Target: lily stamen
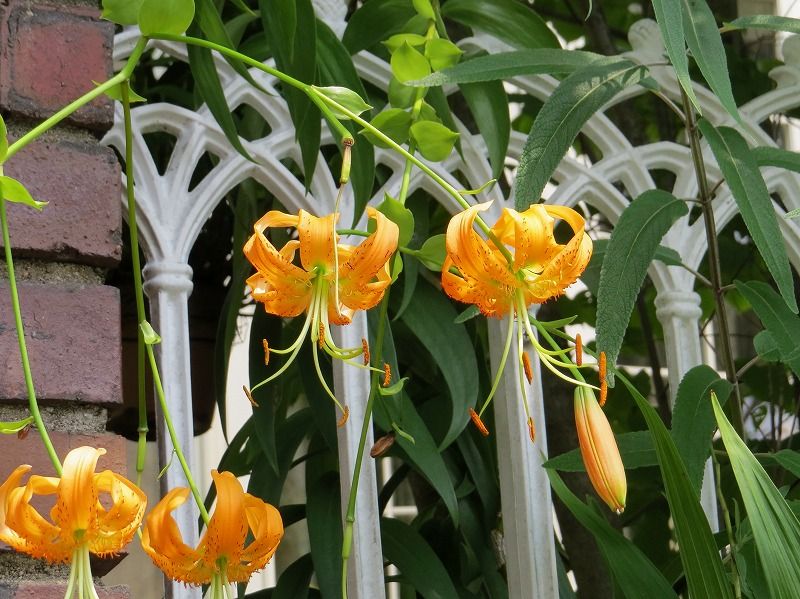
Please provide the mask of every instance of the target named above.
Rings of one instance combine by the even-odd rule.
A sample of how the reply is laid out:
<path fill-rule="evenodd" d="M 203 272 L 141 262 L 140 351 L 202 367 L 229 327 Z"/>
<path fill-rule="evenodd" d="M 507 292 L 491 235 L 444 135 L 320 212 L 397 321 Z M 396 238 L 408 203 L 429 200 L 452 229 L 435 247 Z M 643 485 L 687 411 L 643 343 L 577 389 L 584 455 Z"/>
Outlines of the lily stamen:
<path fill-rule="evenodd" d="M 481 419 L 479 414 L 474 411 L 471 407 L 469 410 L 469 414 L 472 421 L 476 427 L 483 436 L 489 436 L 489 432 L 487 428 Z"/>
<path fill-rule="evenodd" d="M 582 366 L 583 349 L 582 342 L 581 333 L 577 333 L 575 340 L 575 362 L 578 367 Z"/>

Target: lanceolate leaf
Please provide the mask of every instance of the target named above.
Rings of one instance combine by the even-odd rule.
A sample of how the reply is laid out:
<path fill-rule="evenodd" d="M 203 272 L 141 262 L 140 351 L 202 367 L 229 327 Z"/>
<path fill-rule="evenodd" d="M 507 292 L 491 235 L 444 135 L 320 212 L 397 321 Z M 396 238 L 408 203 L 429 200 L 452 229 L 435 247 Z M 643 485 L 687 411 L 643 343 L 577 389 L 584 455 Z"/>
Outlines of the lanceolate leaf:
<path fill-rule="evenodd" d="M 672 517 L 688 588 L 688 596 L 706 599 L 733 599 L 733 595 L 708 523 L 689 480 L 688 475 L 672 438 L 655 410 L 626 377 L 620 377 L 631 393 L 644 417 L 653 438 L 665 487 L 667 499 Z"/>
<path fill-rule="evenodd" d="M 547 470 L 552 489 L 577 520 L 593 535 L 610 568 L 623 596 L 628 597 L 640 597 L 645 588 L 648 598 L 676 598 L 677 596 L 663 575 L 638 547 L 617 530 L 602 516 L 578 499 L 567 487 L 557 473 L 553 470 Z"/>
<path fill-rule="evenodd" d="M 330 460 L 321 452 L 323 443 L 317 438 L 309 447 L 309 452 L 320 452 L 316 457 L 306 462 L 306 486 L 307 492 L 306 515 L 310 546 L 318 586 L 325 597 L 336 597 L 340 591 L 341 579 L 342 516 L 339 483 L 339 477 L 336 472 L 324 469 L 330 466 Z"/>
<path fill-rule="evenodd" d="M 600 275 L 602 265 L 608 243 L 607 239 L 593 240 L 593 253 L 589 264 L 581 276 L 581 280 L 587 287 L 592 294 L 596 296 L 598 292 Z M 681 266 L 682 262 L 680 255 L 675 249 L 666 246 L 659 245 L 656 250 L 653 259 L 668 265 Z"/>
<path fill-rule="evenodd" d="M 728 72 L 726 56 L 719 31 L 712 12 L 705 0 L 682 0 L 685 38 L 694 58 L 704 77 L 722 105 L 737 121 L 742 122 L 733 95 Z"/>
<path fill-rule="evenodd" d="M 797 342 L 800 337 L 800 319 L 797 315 L 792 313 L 780 297 L 768 284 L 758 281 L 745 282 L 735 281 L 736 288 L 748 301 L 775 343 L 780 354 L 780 360 L 791 368 L 796 376 L 800 376 L 800 348 Z"/>
<path fill-rule="evenodd" d="M 210 50 L 189 44 L 187 48 L 191 70 L 195 83 L 196 89 L 202 97 L 231 145 L 244 157 L 252 161 L 253 159 L 244 147 L 238 134 L 235 123 L 223 91 Z"/>
<path fill-rule="evenodd" d="M 655 14 L 670 61 L 675 69 L 678 81 L 697 111 L 701 114 L 701 108 L 692 87 L 692 83 L 689 74 L 688 62 L 681 5 L 681 0 L 653 0 L 653 6 Z"/>
<path fill-rule="evenodd" d="M 725 401 L 733 386 L 726 380 L 720 378 L 716 371 L 706 365 L 699 365 L 688 371 L 684 376 L 678 388 L 672 419 L 672 436 L 676 446 L 684 461 L 690 481 L 699 498 L 705 463 L 710 454 L 712 437 L 716 427 L 710 401 L 710 394 L 712 390 Z"/>
<path fill-rule="evenodd" d="M 408 85 L 434 86 L 449 83 L 466 83 L 506 79 L 518 76 L 542 74 L 568 74 L 602 57 L 592 52 L 546 48 L 539 48 L 486 55 L 471 59 L 443 71 L 434 73 L 419 81 L 408 82 Z"/>
<path fill-rule="evenodd" d="M 498 178 L 503 171 L 510 135 L 511 128 L 507 97 L 501 81 L 463 84 L 460 87 L 487 148 L 493 177 Z"/>
<path fill-rule="evenodd" d="M 412 4 L 407 0 L 382 0 L 377 2 L 373 1 L 364 3 L 350 18 L 341 41 L 351 54 L 371 47 L 387 39 L 394 33 L 402 31 L 407 21 L 415 15 Z"/>
<path fill-rule="evenodd" d="M 556 48 L 560 46 L 556 37 L 548 27 L 545 21 L 526 5 L 512 0 L 493 0 L 489 2 L 482 0 L 448 0 L 442 7 L 442 16 L 456 21 L 473 29 L 490 34 L 517 48 L 540 48 L 545 47 Z"/>
<path fill-rule="evenodd" d="M 727 183 L 755 245 L 765 262 L 787 304 L 794 313 L 798 312 L 790 266 L 775 212 L 768 190 L 755 161 L 743 137 L 734 129 L 727 127 L 714 128 L 708 121 L 701 119 L 698 125 L 704 137 L 708 142 Z"/>
<path fill-rule="evenodd" d="M 471 342 L 463 326 L 454 324 L 457 312 L 443 295 L 428 285 L 421 283 L 417 285 L 415 295 L 401 319 L 430 351 L 445 380 L 451 398 L 450 411 L 450 419 L 446 434 L 440 445 L 440 449 L 447 447 L 465 427 L 469 419 L 468 409 L 474 406 L 477 400 L 478 380 L 477 375 L 478 370 Z"/>
<path fill-rule="evenodd" d="M 789 170 L 800 173 L 800 153 L 784 149 L 766 146 L 759 146 L 761 147 L 752 148 L 751 152 L 756 162 L 759 167 L 769 166 L 773 166 Z"/>
<path fill-rule="evenodd" d="M 688 209 L 683 201 L 662 190 L 649 190 L 638 197 L 624 211 L 615 227 L 608 243 L 601 271 L 597 300 L 597 351 L 604 351 L 610 364 L 616 361 L 637 295 L 661 239 L 676 220 L 687 213 Z"/>
<path fill-rule="evenodd" d="M 725 26 L 725 30 L 751 28 L 764 29 L 776 31 L 783 31 L 793 33 L 800 33 L 800 19 L 773 15 L 748 15 L 737 18 Z"/>
<path fill-rule="evenodd" d="M 564 80 L 547 100 L 537 115 L 521 157 L 515 184 L 516 208 L 521 211 L 539 201 L 543 190 L 558 164 L 588 119 L 622 89 L 640 82 L 646 74 L 646 68 L 623 59 L 613 57 L 600 59 L 574 72 Z"/>
<path fill-rule="evenodd" d="M 752 531 L 771 597 L 778 599 L 794 599 L 800 595 L 800 570 L 796 567 L 800 560 L 800 524 L 789 506 L 768 475 L 727 420 L 716 398 L 711 396 L 715 416 L 751 525 Z"/>
<path fill-rule="evenodd" d="M 418 594 L 425 599 L 441 599 L 459 596 L 451 580 L 448 572 L 436 554 L 424 538 L 410 526 L 398 520 L 383 518 L 381 522 L 381 540 L 384 556 L 399 569 L 404 580 L 415 589 Z"/>

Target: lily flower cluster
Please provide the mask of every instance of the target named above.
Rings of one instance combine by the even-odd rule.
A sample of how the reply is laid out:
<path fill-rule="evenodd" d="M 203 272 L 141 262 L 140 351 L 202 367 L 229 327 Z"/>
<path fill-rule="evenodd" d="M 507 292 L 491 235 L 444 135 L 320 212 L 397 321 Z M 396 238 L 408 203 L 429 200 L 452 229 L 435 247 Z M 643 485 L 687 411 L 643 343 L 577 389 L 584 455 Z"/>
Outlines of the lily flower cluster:
<path fill-rule="evenodd" d="M 55 563 L 69 563 L 71 567 L 65 598 L 98 599 L 91 572 L 90 555 L 107 556 L 117 554 L 129 543 L 142 522 L 147 502 L 144 492 L 126 478 L 109 470 L 96 472 L 97 461 L 107 450 L 85 446 L 71 450 L 64 460 L 61 477 L 30 476 L 25 484 L 21 486 L 22 479 L 32 469 L 28 464 L 17 467 L 0 487 L 0 539 L 17 551 Z M 212 473 L 217 489 L 217 504 L 205 533 L 196 550 L 183 544 L 177 525 L 169 514 L 187 498 L 188 489 L 173 489 L 156 506 L 145 520 L 142 546 L 157 566 L 174 579 L 196 585 L 211 585 L 211 599 L 230 597 L 229 582 L 245 582 L 254 571 L 265 567 L 283 536 L 281 516 L 275 508 L 244 492 L 237 479 L 230 472 L 216 473 Z M 47 519 L 31 503 L 37 496 L 53 496 L 56 501 Z M 248 532 L 252 534 L 253 540 L 245 546 Z"/>
<path fill-rule="evenodd" d="M 296 357 L 305 338 L 310 335 L 313 346 L 313 359 L 320 382 L 342 413 L 341 426 L 346 422 L 348 411 L 336 398 L 324 378 L 319 365 L 318 347 L 332 357 L 354 365 L 384 372 L 371 367 L 368 345 L 365 339 L 358 347 L 339 348 L 331 336 L 330 325 L 349 325 L 356 310 L 367 310 L 378 304 L 391 281 L 389 261 L 398 247 L 399 227 L 375 208 L 367 207 L 368 216 L 375 224 L 374 232 L 356 247 L 341 243 L 335 229 L 338 212 L 319 218 L 301 209 L 297 216 L 271 210 L 254 224 L 254 233 L 244 246 L 244 254 L 258 272 L 246 280 L 256 301 L 261 302 L 268 313 L 278 316 L 291 317 L 306 313 L 305 322 L 296 340 L 285 349 L 274 349 L 264 339 L 265 361 L 269 360 L 270 353 L 289 354 L 288 358 L 276 372 L 263 381 L 252 387 L 251 391 L 277 378 L 289 367 Z M 296 228 L 298 238 L 289 240 L 279 251 L 264 234 L 269 228 Z M 299 265 L 295 263 L 295 254 L 299 251 Z M 363 363 L 352 361 L 361 356 Z"/>

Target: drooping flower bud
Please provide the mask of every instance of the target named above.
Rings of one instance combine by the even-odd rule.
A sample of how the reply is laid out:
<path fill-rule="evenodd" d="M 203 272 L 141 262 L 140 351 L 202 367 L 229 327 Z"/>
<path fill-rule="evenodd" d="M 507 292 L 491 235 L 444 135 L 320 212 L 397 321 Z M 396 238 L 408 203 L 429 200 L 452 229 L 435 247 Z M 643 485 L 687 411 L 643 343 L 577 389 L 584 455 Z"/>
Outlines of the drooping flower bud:
<path fill-rule="evenodd" d="M 618 514 L 622 513 L 625 507 L 627 487 L 625 471 L 614 435 L 605 414 L 596 399 L 592 389 L 585 387 L 576 387 L 574 397 L 575 420 L 581 452 L 586 469 L 595 490 L 607 505 Z"/>

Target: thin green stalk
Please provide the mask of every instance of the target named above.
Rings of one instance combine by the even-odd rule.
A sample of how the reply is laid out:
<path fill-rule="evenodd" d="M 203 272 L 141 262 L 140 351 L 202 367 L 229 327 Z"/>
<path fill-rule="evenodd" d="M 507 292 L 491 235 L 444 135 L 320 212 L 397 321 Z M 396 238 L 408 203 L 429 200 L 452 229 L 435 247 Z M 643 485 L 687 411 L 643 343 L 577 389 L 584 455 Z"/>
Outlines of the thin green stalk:
<path fill-rule="evenodd" d="M 736 599 L 742 599 L 741 583 L 734 552 L 734 547 L 736 547 L 736 542 L 731 521 L 730 514 L 725 497 L 722 491 L 720 465 L 713 451 L 710 456 L 714 464 L 715 476 L 715 485 L 716 493 L 720 508 L 723 516 L 723 520 L 730 547 L 730 554 L 731 576 L 733 580 L 734 587 L 734 591 Z"/>
<path fill-rule="evenodd" d="M 79 109 L 115 86 L 128 80 L 139 61 L 147 43 L 147 38 L 140 38 L 123 69 L 111 78 L 72 102 L 32 129 L 9 146 L 5 160 L 10 158 L 20 150 L 64 119 L 68 117 Z"/>
<path fill-rule="evenodd" d="M 25 339 L 24 326 L 22 320 L 20 304 L 14 269 L 5 199 L 0 194 L 0 216 L 10 292 L 21 361 L 29 404 L 29 409 L 46 450 L 55 470 L 60 477 L 62 473 L 62 466 L 48 434 L 40 412 L 36 396 Z M 0 175 L 2 175 L 2 166 L 0 166 Z"/>
<path fill-rule="evenodd" d="M 347 567 L 352 547 L 353 531 L 355 519 L 356 503 L 361 468 L 375 399 L 379 383 L 379 373 L 373 372 L 371 379 L 370 391 L 365 409 L 355 464 L 353 472 L 345 520 L 342 549 L 342 598 L 347 599 Z M 376 334 L 375 350 L 372 356 L 380 362 L 382 354 L 385 331 L 385 323 L 388 310 L 389 289 L 387 289 L 380 305 L 378 327 Z"/>
<path fill-rule="evenodd" d="M 128 209 L 128 219 L 131 242 L 131 250 L 137 319 L 138 325 L 146 321 L 141 269 L 136 210 L 132 128 L 128 80 L 121 82 L 121 93 L 124 119 L 126 190 Z M 147 419 L 147 413 L 145 387 L 145 345 L 142 330 L 137 325 L 137 357 L 138 431 L 136 473 L 137 471 L 137 484 L 141 484 L 142 476 L 145 468 L 146 448 L 146 440 L 149 429 Z"/>
<path fill-rule="evenodd" d="M 203 499 L 196 484 L 195 483 L 190 469 L 182 450 L 171 420 L 171 416 L 166 401 L 152 345 L 146 343 L 146 349 L 151 369 L 156 390 L 156 394 L 162 411 L 162 415 L 167 427 L 168 431 L 175 453 L 178 458 L 194 499 L 198 507 L 203 520 L 207 526 L 210 520 L 209 515 L 205 507 Z"/>
<path fill-rule="evenodd" d="M 708 249 L 707 253 L 710 277 L 716 308 L 716 321 L 719 332 L 721 357 L 726 373 L 726 378 L 734 386 L 734 397 L 726 405 L 726 411 L 729 419 L 737 434 L 743 437 L 743 421 L 741 396 L 737 378 L 727 318 L 727 310 L 722 290 L 723 286 L 717 234 L 712 205 L 712 198 L 709 189 L 694 110 L 686 94 L 681 90 L 691 152 L 697 180 L 705 228 Z"/>

